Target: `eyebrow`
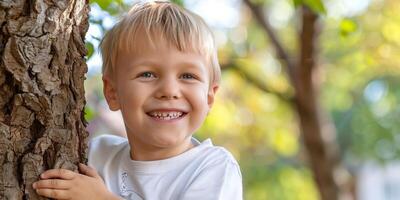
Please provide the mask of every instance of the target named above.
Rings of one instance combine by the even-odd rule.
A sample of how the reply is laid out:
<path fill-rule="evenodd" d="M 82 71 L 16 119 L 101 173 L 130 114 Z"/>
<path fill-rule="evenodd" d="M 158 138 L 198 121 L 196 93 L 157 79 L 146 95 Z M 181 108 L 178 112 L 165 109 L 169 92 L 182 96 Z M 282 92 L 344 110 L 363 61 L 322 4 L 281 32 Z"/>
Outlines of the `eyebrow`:
<path fill-rule="evenodd" d="M 174 64 L 177 66 L 182 67 L 199 70 L 202 71 L 207 71 L 205 70 L 204 70 L 206 66 L 202 63 L 200 62 L 196 62 L 185 61 Z M 154 66 L 159 67 L 159 63 L 151 61 L 152 60 L 145 60 L 147 61 L 143 61 L 135 63 L 134 63 L 129 66 L 132 69 L 129 69 L 129 71 L 133 70 L 135 68 L 142 66 Z"/>
<path fill-rule="evenodd" d="M 199 70 L 203 70 L 205 67 L 205 65 L 203 63 L 199 62 L 181 62 L 176 65 L 183 66 L 184 66 L 188 68 L 191 68 Z"/>
<path fill-rule="evenodd" d="M 131 67 L 146 66 L 157 66 L 159 65 L 155 62 L 150 61 L 146 60 L 147 61 L 138 62 L 134 62 L 129 66 Z"/>

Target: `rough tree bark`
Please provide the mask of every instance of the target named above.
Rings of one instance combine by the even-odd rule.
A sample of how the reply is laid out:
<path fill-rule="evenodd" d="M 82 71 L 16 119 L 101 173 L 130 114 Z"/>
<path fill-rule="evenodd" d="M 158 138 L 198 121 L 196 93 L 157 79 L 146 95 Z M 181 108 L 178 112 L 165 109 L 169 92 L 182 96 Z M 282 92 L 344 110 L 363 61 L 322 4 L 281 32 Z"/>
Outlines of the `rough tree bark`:
<path fill-rule="evenodd" d="M 313 172 L 315 181 L 320 193 L 320 199 L 325 200 L 353 199 L 350 190 L 349 184 L 351 184 L 351 180 L 348 173 L 341 164 L 334 126 L 322 109 L 318 100 L 318 93 L 319 83 L 315 81 L 316 65 L 317 56 L 316 51 L 318 32 L 317 14 L 313 12 L 304 5 L 301 10 L 301 30 L 299 40 L 300 45 L 298 61 L 297 63 L 290 59 L 288 54 L 283 47 L 265 17 L 261 7 L 256 5 L 249 0 L 244 0 L 244 2 L 250 9 L 255 18 L 266 32 L 269 37 L 272 44 L 275 47 L 277 55 L 286 66 L 289 78 L 291 82 L 295 92 L 292 102 L 299 119 L 299 125 L 310 162 L 310 166 Z"/>
<path fill-rule="evenodd" d="M 83 83 L 87 69 L 85 62 L 86 49 L 84 43 L 84 36 L 88 28 L 88 15 L 89 9 L 87 0 L 0 0 L 0 148 L 0 199 L 14 200 L 31 199 L 45 199 L 38 196 L 31 187 L 32 183 L 38 179 L 38 175 L 45 170 L 52 168 L 64 168 L 76 170 L 78 162 L 86 162 L 87 140 L 88 134 L 85 129 L 86 124 L 83 117 L 83 111 L 85 103 Z"/>

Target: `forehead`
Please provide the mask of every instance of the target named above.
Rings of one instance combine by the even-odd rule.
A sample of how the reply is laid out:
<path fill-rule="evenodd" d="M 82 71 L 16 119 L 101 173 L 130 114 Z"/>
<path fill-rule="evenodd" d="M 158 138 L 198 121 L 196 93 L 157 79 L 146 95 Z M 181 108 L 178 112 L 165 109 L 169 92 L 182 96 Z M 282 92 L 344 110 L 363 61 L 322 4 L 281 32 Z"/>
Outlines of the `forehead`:
<path fill-rule="evenodd" d="M 207 60 L 202 54 L 192 51 L 181 51 L 165 42 L 160 41 L 153 46 L 142 46 L 141 50 L 124 51 L 120 51 L 117 61 L 117 68 L 123 67 L 125 66 L 130 68 L 138 66 L 172 67 L 176 66 L 182 68 L 207 68 L 208 64 Z"/>
<path fill-rule="evenodd" d="M 179 60 L 188 60 L 188 62 L 192 59 L 201 60 L 208 63 L 208 55 L 199 47 L 194 43 L 189 41 L 185 41 L 177 42 L 170 38 L 166 38 L 168 37 L 160 31 L 147 31 L 140 29 L 136 32 L 131 34 L 127 34 L 126 38 L 123 43 L 120 43 L 117 53 L 117 59 L 144 60 L 144 59 L 151 60 L 156 60 L 157 58 L 161 58 L 171 56 L 175 57 L 175 59 L 179 58 Z"/>
<path fill-rule="evenodd" d="M 134 54 L 141 53 L 145 51 L 156 51 L 161 48 L 176 49 L 179 51 L 184 52 L 198 53 L 207 57 L 206 52 L 204 46 L 200 44 L 198 39 L 193 38 L 193 36 L 187 36 L 185 32 L 185 34 L 174 35 L 170 35 L 159 29 L 153 29 L 138 28 L 131 30 L 126 30 L 121 33 L 118 48 L 118 52 L 129 53 Z"/>

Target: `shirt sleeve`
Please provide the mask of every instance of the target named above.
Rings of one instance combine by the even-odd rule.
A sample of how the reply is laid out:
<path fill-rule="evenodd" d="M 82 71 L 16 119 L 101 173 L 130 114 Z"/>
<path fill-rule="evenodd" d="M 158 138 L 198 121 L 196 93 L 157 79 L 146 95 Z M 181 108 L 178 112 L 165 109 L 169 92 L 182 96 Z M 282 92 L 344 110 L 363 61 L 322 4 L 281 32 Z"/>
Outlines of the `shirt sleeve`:
<path fill-rule="evenodd" d="M 109 135 L 103 135 L 92 139 L 89 143 L 88 160 L 88 165 L 96 169 L 99 174 L 104 178 L 104 168 L 108 165 L 123 146 L 122 144 L 127 140 L 125 139 L 120 137 Z"/>
<path fill-rule="evenodd" d="M 188 187 L 180 199 L 183 200 L 241 200 L 243 199 L 242 188 L 242 178 L 239 166 L 236 162 L 229 160 L 206 168 L 193 180 L 193 181 Z"/>

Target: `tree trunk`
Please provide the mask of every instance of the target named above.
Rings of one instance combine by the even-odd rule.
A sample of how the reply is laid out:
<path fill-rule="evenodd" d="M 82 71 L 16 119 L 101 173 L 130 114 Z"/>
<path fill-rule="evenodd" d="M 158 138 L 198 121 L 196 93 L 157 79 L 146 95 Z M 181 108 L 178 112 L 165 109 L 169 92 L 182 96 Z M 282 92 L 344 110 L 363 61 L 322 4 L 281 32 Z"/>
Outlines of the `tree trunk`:
<path fill-rule="evenodd" d="M 299 117 L 300 127 L 304 140 L 305 146 L 309 155 L 310 166 L 314 174 L 314 179 L 321 195 L 321 199 L 326 200 L 352 199 L 347 185 L 349 180 L 348 173 L 341 165 L 338 147 L 336 140 L 336 132 L 333 124 L 321 107 L 318 98 L 319 81 L 316 80 L 316 49 L 318 33 L 317 15 L 306 7 L 302 7 L 302 23 L 300 37 L 300 49 L 299 62 L 295 69 L 295 78 L 292 82 L 295 89 L 295 103 L 297 112 Z"/>
<path fill-rule="evenodd" d="M 1 58 L 0 67 L 0 199 L 12 200 L 29 199 L 45 199 L 37 195 L 31 186 L 34 181 L 38 180 L 38 176 L 45 170 L 53 168 L 64 168 L 76 171 L 78 162 L 86 163 L 87 143 L 88 132 L 84 129 L 86 125 L 83 112 L 85 103 L 83 83 L 87 69 L 85 62 L 86 49 L 84 43 L 84 37 L 88 27 L 88 15 L 89 9 L 87 0 L 0 0 L 0 54 Z"/>
<path fill-rule="evenodd" d="M 305 6 L 302 7 L 301 33 L 299 38 L 300 47 L 298 63 L 294 63 L 280 42 L 266 19 L 262 10 L 262 6 L 258 6 L 250 0 L 244 0 L 244 2 L 250 9 L 256 19 L 269 37 L 279 59 L 286 65 L 289 78 L 295 91 L 294 98 L 294 107 L 299 119 L 299 127 L 302 134 L 310 162 L 310 166 L 313 172 L 315 182 L 322 200 L 331 200 L 354 199 L 350 192 L 351 178 L 349 174 L 341 164 L 338 146 L 336 139 L 336 132 L 333 124 L 326 114 L 322 111 L 318 97 L 318 92 L 319 84 L 315 79 L 317 57 L 315 52 L 318 40 L 317 37 L 318 32 L 317 15 Z"/>

